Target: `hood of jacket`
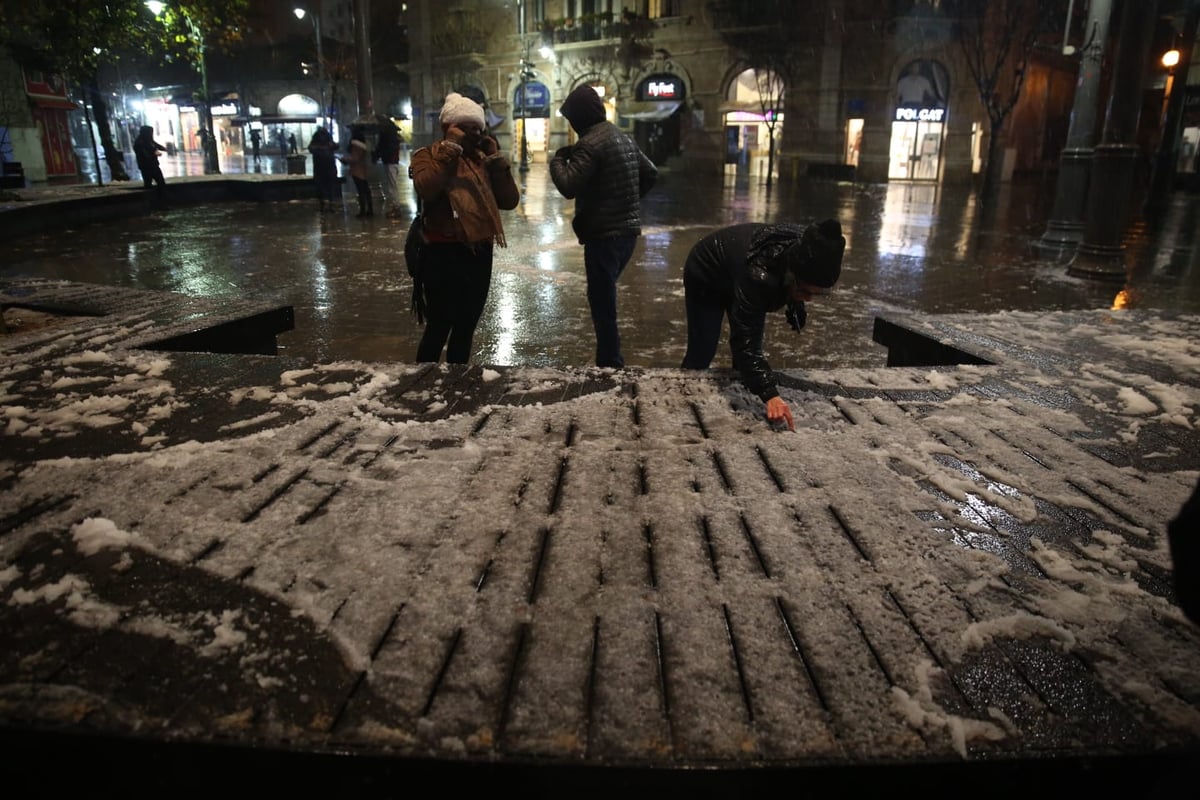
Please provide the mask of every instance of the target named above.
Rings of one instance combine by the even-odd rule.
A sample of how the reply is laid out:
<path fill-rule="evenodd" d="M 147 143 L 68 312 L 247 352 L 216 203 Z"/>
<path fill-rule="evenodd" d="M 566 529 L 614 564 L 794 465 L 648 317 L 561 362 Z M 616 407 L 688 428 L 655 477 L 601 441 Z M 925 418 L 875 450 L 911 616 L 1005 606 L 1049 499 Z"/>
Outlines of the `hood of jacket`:
<path fill-rule="evenodd" d="M 601 98 L 591 86 L 586 84 L 578 87 L 569 94 L 560 107 L 560 113 L 566 118 L 577 133 L 582 134 L 596 124 L 605 120 L 606 116 L 604 104 Z"/>

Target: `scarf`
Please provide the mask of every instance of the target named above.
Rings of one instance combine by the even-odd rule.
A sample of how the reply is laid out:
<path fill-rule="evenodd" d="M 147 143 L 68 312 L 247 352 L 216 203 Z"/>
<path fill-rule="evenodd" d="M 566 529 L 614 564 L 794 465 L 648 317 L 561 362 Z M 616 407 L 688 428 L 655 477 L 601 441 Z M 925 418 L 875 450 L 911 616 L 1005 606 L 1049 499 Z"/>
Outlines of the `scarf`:
<path fill-rule="evenodd" d="M 475 158 L 464 153 L 458 160 L 456 172 L 447 189 L 447 197 L 464 231 L 468 244 L 491 239 L 498 247 L 506 247 L 506 242 L 497 204 L 485 165 Z"/>

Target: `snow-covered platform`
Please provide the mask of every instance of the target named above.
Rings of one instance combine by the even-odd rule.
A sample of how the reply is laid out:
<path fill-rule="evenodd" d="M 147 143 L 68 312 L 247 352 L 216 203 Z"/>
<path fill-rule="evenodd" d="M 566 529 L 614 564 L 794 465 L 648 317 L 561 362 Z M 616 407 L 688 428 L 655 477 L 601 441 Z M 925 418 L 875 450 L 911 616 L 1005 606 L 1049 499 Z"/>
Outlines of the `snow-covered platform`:
<path fill-rule="evenodd" d="M 784 787 L 941 791 L 990 796 L 1035 787 L 1130 789 L 1189 785 L 1200 746 L 1200 631 L 1174 605 L 1165 528 L 1200 476 L 1200 320 L 1110 312 L 881 319 L 876 334 L 906 367 L 785 373 L 783 390 L 797 417 L 796 433 L 773 431 L 731 373 L 663 370 L 532 369 L 345 362 L 313 366 L 274 356 L 147 350 L 149 344 L 255 317 L 260 332 L 286 323 L 279 308 L 203 308 L 198 300 L 160 295 L 97 308 L 66 323 L 0 337 L 0 725 L 10 764 L 40 781 L 48 754 L 94 785 L 97 773 L 193 786 L 375 787 L 420 776 L 459 786 L 548 796 L 647 789 L 731 796 Z M 0 288 L 34 306 L 85 287 L 33 283 Z M 258 770 L 237 780 L 224 767 Z"/>

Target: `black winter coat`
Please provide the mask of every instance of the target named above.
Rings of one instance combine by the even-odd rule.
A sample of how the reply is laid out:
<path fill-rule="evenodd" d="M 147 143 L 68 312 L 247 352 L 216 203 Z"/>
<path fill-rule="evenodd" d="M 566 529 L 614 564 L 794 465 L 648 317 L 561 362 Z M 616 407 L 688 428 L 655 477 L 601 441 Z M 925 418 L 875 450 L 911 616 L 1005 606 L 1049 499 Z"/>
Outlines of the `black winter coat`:
<path fill-rule="evenodd" d="M 576 200 L 573 228 L 581 244 L 613 236 L 626 234 L 641 235 L 640 200 L 653 186 L 657 178 L 657 168 L 640 150 L 634 141 L 610 122 L 604 120 L 589 127 L 572 147 L 560 149 L 550 161 L 550 174 L 555 185 L 564 198 Z"/>
<path fill-rule="evenodd" d="M 766 314 L 784 308 L 791 293 L 786 281 L 787 266 L 784 259 L 776 258 L 785 246 L 794 242 L 804 230 L 797 226 L 744 223 L 723 228 L 701 239 L 690 252 L 684 267 L 684 290 L 690 299 L 725 309 L 730 325 L 730 344 L 734 365 L 748 389 L 765 401 L 780 394 L 763 351 L 763 342 Z"/>

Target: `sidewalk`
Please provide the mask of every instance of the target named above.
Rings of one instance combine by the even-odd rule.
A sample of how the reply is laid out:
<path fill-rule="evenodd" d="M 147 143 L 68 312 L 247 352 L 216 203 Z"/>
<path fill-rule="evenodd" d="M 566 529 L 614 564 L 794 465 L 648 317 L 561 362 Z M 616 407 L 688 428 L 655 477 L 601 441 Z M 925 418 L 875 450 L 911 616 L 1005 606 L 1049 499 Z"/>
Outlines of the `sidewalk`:
<path fill-rule="evenodd" d="M 458 367 L 296 360 L 176 349 L 177 336 L 279 315 L 276 308 L 57 282 L 0 282 L 0 300 L 82 314 L 68 324 L 0 339 L 5 422 L 0 445 L 0 726 L 17 751 L 17 780 L 43 781 L 50 762 L 83 765 L 82 786 L 140 777 L 153 786 L 227 787 L 234 765 L 251 768 L 250 786 L 382 792 L 420 776 L 452 789 L 519 790 L 527 796 L 682 790 L 703 796 L 914 790 L 925 796 L 1011 796 L 1014 791 L 1180 792 L 1200 750 L 1200 631 L 1174 606 L 1164 528 L 1200 475 L 1200 318 L 1116 311 L 885 318 L 876 335 L 897 354 L 892 368 L 783 373 L 784 394 L 798 414 L 796 433 L 774 432 L 729 372 Z"/>

